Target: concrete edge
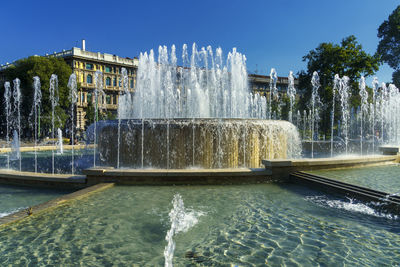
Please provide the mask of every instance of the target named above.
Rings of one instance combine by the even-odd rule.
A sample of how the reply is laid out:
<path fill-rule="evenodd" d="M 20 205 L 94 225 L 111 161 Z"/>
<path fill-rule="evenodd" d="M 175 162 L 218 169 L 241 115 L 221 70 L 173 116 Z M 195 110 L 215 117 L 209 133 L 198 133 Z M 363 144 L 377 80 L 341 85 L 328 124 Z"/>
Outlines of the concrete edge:
<path fill-rule="evenodd" d="M 29 208 L 31 213 L 32 214 L 28 214 L 28 209 L 21 210 L 16 212 L 0 218 L 0 229 L 14 223 L 23 221 L 23 220 L 35 217 L 40 216 L 44 213 L 65 205 L 73 201 L 82 199 L 87 197 L 95 193 L 105 190 L 114 186 L 114 183 L 100 183 L 84 189 L 62 196 L 48 201 L 31 207 Z"/>
<path fill-rule="evenodd" d="M 294 159 L 280 160 L 282 159 L 274 160 L 262 160 L 262 164 L 267 168 L 274 167 L 293 167 L 314 166 L 325 166 L 340 165 L 342 166 L 347 164 L 350 165 L 359 164 L 361 165 L 367 163 L 376 163 L 388 161 L 399 161 L 399 155 L 382 155 L 384 156 L 378 155 L 380 156 L 364 156 L 348 158 L 325 158 L 303 159 Z"/>
<path fill-rule="evenodd" d="M 0 183 L 3 184 L 19 185 L 26 186 L 56 187 L 69 188 L 74 189 L 78 189 L 86 187 L 86 177 L 85 175 L 51 174 L 42 173 L 26 172 L 21 172 L 13 170 L 0 170 Z"/>
<path fill-rule="evenodd" d="M 113 182 L 118 184 L 141 185 L 209 185 L 232 184 L 258 183 L 262 182 L 271 181 L 270 171 L 263 168 L 252 169 L 248 168 L 230 169 L 171 169 L 167 170 L 163 169 L 148 169 L 144 170 L 132 169 L 107 169 L 97 168 L 84 171 L 87 176 L 87 182 L 89 185 L 98 183 L 109 182 Z"/>
<path fill-rule="evenodd" d="M 400 155 L 399 154 L 395 155 L 387 155 L 369 156 L 349 158 L 336 158 L 303 159 L 281 160 L 263 160 L 263 165 L 264 163 L 266 169 L 270 171 L 273 179 L 277 179 L 279 176 L 281 179 L 288 180 L 290 173 L 298 171 L 306 171 L 322 169 L 335 169 L 354 168 L 368 166 L 375 166 L 399 163 L 400 159 Z"/>

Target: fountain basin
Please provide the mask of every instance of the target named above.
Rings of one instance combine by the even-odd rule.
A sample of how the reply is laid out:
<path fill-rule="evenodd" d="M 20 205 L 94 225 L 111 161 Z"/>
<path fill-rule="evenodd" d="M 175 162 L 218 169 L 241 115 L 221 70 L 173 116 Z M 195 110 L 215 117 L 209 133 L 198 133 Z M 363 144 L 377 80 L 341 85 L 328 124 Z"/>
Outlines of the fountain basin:
<path fill-rule="evenodd" d="M 292 158 L 300 155 L 300 142 L 296 127 L 287 121 L 280 121 L 253 119 L 151 119 L 147 120 L 135 119 L 121 120 L 120 129 L 119 161 L 121 167 L 138 168 L 151 168 L 178 169 L 195 167 L 200 168 L 228 168 L 247 167 L 256 168 L 261 167 L 261 159 L 279 159 Z M 110 166 L 117 166 L 118 154 L 118 120 L 99 122 L 98 142 L 100 157 L 104 164 Z"/>

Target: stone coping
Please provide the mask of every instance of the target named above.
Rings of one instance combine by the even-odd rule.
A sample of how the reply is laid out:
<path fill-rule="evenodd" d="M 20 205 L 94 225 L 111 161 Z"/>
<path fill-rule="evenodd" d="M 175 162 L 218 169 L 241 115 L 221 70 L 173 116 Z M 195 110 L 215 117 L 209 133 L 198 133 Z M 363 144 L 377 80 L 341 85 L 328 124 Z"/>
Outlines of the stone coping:
<path fill-rule="evenodd" d="M 262 162 L 266 169 L 270 171 L 272 176 L 275 177 L 281 176 L 284 180 L 288 178 L 290 173 L 298 171 L 302 171 L 322 169 L 333 169 L 368 166 L 381 165 L 395 163 L 400 163 L 400 154 L 396 155 L 377 155 L 361 156 L 349 157 L 327 158 L 301 159 L 293 159 L 281 160 L 277 159 L 273 160 L 263 160 Z"/>
<path fill-rule="evenodd" d="M 334 167 L 335 165 L 339 165 L 342 167 L 346 165 L 354 166 L 355 164 L 376 163 L 392 161 L 394 162 L 397 161 L 398 163 L 400 156 L 398 155 L 371 155 L 369 156 L 346 157 L 330 158 L 317 158 L 309 159 L 311 158 L 299 159 L 287 159 L 279 160 L 281 159 L 267 160 L 262 160 L 262 162 L 266 168 L 275 167 L 289 167 L 287 166 L 296 167 L 311 166 Z"/>
<path fill-rule="evenodd" d="M 0 183 L 28 186 L 39 186 L 65 188 L 81 188 L 86 187 L 86 176 L 82 175 L 60 174 L 35 173 L 33 172 L 21 172 L 14 170 L 0 169 Z"/>
<path fill-rule="evenodd" d="M 56 150 L 59 148 L 58 147 L 54 145 L 48 146 L 39 146 L 39 145 L 35 147 L 33 146 L 26 146 L 20 147 L 20 152 L 34 152 L 35 150 L 38 151 L 47 151 Z M 63 145 L 63 149 L 66 150 L 72 150 L 72 147 L 77 150 L 88 148 L 93 148 L 94 146 L 93 144 L 85 145 L 80 144 L 78 145 L 73 145 L 75 146 L 69 145 Z M 0 153 L 8 153 L 12 152 L 12 148 L 0 148 Z"/>
<path fill-rule="evenodd" d="M 114 183 L 102 183 L 68 194 L 34 206 L 30 207 L 27 209 L 21 210 L 9 215 L 0 218 L 0 228 L 4 227 L 13 223 L 19 222 L 26 219 L 38 216 L 53 209 L 63 206 L 75 200 L 79 200 L 89 196 L 94 193 L 96 193 L 114 186 Z"/>
<path fill-rule="evenodd" d="M 82 172 L 87 175 L 91 175 L 106 176 L 110 175 L 117 176 L 155 176 L 153 175 L 162 176 L 200 176 L 215 175 L 217 176 L 230 175 L 234 176 L 246 174 L 247 175 L 257 175 L 261 172 L 265 172 L 265 168 L 232 168 L 210 169 L 199 168 L 187 169 L 126 169 L 124 168 L 116 169 L 112 167 L 95 167 L 93 168 L 86 169 Z"/>
<path fill-rule="evenodd" d="M 270 176 L 270 172 L 263 168 L 237 168 L 215 169 L 131 169 L 119 169 L 99 167 L 84 170 L 83 173 L 87 175 L 87 181 L 88 185 L 103 182 L 114 182 L 120 184 L 151 185 L 189 185 L 224 184 L 249 183 L 269 181 Z"/>

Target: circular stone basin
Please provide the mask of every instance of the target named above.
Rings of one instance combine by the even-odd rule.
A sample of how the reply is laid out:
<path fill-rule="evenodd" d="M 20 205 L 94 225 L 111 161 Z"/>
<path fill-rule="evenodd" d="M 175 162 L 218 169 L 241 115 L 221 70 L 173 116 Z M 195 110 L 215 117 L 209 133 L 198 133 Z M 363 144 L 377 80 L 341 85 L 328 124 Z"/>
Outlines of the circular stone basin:
<path fill-rule="evenodd" d="M 286 121 L 282 121 L 251 119 L 131 119 L 120 121 L 120 141 L 118 141 L 118 120 L 98 122 L 98 143 L 100 158 L 104 164 L 116 167 L 119 156 L 120 167 L 141 168 L 170 168 L 175 169 L 195 167 L 210 168 L 261 167 L 261 159 L 285 159 L 299 156 L 301 148 L 298 132 L 294 125 Z"/>

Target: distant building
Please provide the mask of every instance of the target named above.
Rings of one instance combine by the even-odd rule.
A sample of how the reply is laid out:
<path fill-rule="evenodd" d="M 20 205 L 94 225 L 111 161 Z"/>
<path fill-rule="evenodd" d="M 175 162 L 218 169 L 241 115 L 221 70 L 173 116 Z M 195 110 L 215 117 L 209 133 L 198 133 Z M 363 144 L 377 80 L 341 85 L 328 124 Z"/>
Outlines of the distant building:
<path fill-rule="evenodd" d="M 77 128 L 84 129 L 86 125 L 85 119 L 86 109 L 89 103 L 94 103 L 93 92 L 95 86 L 94 75 L 97 70 L 101 71 L 103 74 L 103 79 L 104 91 L 106 95 L 106 99 L 99 99 L 98 103 L 102 103 L 108 111 L 117 112 L 118 104 L 118 98 L 122 91 L 122 87 L 120 83 L 120 75 L 122 67 L 127 69 L 129 81 L 129 89 L 133 91 L 136 84 L 136 78 L 138 63 L 138 58 L 126 58 L 104 53 L 85 51 L 85 42 L 83 39 L 82 48 L 77 48 L 75 47 L 70 50 L 68 50 L 45 56 L 52 57 L 62 57 L 71 67 L 77 78 L 77 82 L 80 83 L 80 88 L 78 93 L 77 110 L 76 119 L 77 117 Z"/>
<path fill-rule="evenodd" d="M 267 76 L 255 74 L 249 74 L 248 77 L 250 87 L 253 93 L 257 93 L 264 96 L 268 96 L 270 92 L 270 83 L 271 81 L 270 76 Z M 288 77 L 278 77 L 276 86 L 278 90 L 279 94 L 283 95 L 286 94 L 287 89 L 288 85 Z M 298 89 L 298 79 L 295 79 L 294 82 L 295 88 Z"/>

